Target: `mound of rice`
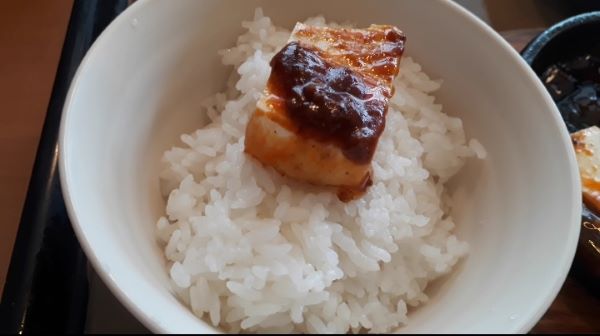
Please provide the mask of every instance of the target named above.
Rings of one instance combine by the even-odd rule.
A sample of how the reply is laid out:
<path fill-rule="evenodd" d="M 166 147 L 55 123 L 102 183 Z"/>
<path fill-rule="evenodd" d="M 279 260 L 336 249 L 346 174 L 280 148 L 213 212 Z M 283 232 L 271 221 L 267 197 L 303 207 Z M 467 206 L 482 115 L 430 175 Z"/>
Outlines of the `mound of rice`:
<path fill-rule="evenodd" d="M 385 130 L 381 138 L 373 161 L 374 183 L 365 196 L 351 203 L 341 203 L 334 193 L 284 178 L 243 153 L 245 127 L 270 74 L 269 60 L 287 41 L 291 31 L 275 27 L 258 9 L 253 21 L 241 23 L 248 30 L 239 37 L 236 46 L 221 52 L 223 64 L 234 67 L 226 91 L 208 98 L 204 105 L 211 122 L 193 133 L 180 136 L 185 146 L 172 148 L 164 154 L 165 169 L 161 176 L 163 191 L 168 197 L 165 216 L 157 221 L 157 235 L 164 248 L 174 289 L 178 296 L 196 315 L 229 332 L 388 332 L 407 322 L 407 310 L 426 302 L 428 298 L 424 291 L 429 282 L 449 272 L 458 260 L 467 254 L 468 246 L 451 233 L 455 224 L 449 215 L 449 200 L 443 184 L 458 171 L 467 157 L 484 155 L 483 147 L 475 141 L 467 143 L 460 119 L 447 116 L 431 94 L 440 87 L 441 81 L 430 80 L 417 63 L 406 55 L 402 60 L 400 74 L 395 82 L 396 92 L 390 103 Z M 322 16 L 306 20 L 307 24 L 326 25 Z"/>

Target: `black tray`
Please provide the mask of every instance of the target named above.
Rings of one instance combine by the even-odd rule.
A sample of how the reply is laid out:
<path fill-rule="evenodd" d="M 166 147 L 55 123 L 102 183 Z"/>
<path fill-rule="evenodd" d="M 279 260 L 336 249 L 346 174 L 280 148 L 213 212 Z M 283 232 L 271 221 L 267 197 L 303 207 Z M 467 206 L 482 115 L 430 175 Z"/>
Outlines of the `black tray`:
<path fill-rule="evenodd" d="M 62 109 L 71 81 L 81 61 L 93 42 L 108 24 L 128 6 L 131 1 L 123 0 L 75 0 L 73 6 L 49 105 L 40 140 L 12 256 L 0 305 L 0 333 L 74 333 L 111 331 L 101 328 L 107 324 L 96 315 L 88 322 L 88 313 L 96 312 L 101 303 L 110 306 L 115 313 L 125 311 L 108 292 L 88 266 L 87 260 L 77 240 L 70 224 L 63 200 L 57 166 L 58 158 L 57 145 Z M 145 331 L 137 321 L 131 319 L 123 323 L 128 331 Z"/>

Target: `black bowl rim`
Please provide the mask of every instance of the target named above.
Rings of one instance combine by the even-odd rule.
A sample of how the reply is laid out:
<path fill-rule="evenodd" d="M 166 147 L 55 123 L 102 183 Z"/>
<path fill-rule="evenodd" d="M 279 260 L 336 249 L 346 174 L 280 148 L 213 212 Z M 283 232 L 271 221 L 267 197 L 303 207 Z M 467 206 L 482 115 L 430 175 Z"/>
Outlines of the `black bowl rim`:
<path fill-rule="evenodd" d="M 541 33 L 530 42 L 526 46 L 521 53 L 522 56 L 527 63 L 531 65 L 537 57 L 540 51 L 551 41 L 557 36 L 573 28 L 592 22 L 600 22 L 600 11 L 593 11 L 573 16 L 557 23 Z"/>

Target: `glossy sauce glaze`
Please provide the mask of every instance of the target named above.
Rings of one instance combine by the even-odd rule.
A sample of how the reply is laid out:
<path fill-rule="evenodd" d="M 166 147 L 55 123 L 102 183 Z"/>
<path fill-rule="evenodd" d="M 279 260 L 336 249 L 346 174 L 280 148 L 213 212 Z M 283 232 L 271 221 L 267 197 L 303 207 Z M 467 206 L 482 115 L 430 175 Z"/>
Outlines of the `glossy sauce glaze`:
<path fill-rule="evenodd" d="M 301 135 L 312 137 L 324 142 L 332 142 L 339 146 L 348 159 L 358 163 L 367 163 L 371 160 L 378 140 L 384 128 L 387 103 L 390 94 L 377 85 L 377 81 L 360 75 L 346 67 L 332 64 L 324 60 L 315 49 L 302 46 L 297 42 L 291 42 L 272 58 L 271 64 L 272 70 L 269 83 L 271 91 L 284 100 L 286 111 Z"/>
<path fill-rule="evenodd" d="M 369 164 L 374 153 L 380 136 L 384 129 L 388 100 L 394 93 L 392 82 L 399 69 L 399 62 L 404 50 L 405 35 L 394 26 L 374 25 L 365 30 L 345 29 L 333 29 L 322 27 L 304 26 L 296 31 L 295 36 L 298 40 L 290 42 L 271 59 L 271 76 L 268 82 L 269 89 L 279 98 L 271 101 L 272 106 L 279 105 L 286 111 L 296 130 L 300 135 L 338 146 L 347 158 L 358 164 Z"/>
<path fill-rule="evenodd" d="M 406 37 L 402 32 L 393 26 L 385 25 L 373 25 L 366 30 L 344 29 L 331 29 L 323 27 L 305 26 L 298 30 L 295 35 L 299 42 L 322 47 L 326 60 L 349 68 L 354 71 L 377 80 L 383 88 L 390 91 L 389 96 L 393 93 L 391 83 L 398 73 L 400 58 L 403 54 Z"/>

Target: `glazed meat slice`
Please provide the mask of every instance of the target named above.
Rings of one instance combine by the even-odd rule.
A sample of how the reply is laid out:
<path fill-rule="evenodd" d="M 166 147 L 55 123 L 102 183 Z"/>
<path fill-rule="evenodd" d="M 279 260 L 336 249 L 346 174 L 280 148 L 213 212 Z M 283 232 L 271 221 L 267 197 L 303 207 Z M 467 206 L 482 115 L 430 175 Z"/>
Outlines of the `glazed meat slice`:
<path fill-rule="evenodd" d="M 338 29 L 297 24 L 288 43 L 271 59 L 271 74 L 266 88 L 246 129 L 245 151 L 265 165 L 273 167 L 283 175 L 314 184 L 337 187 L 340 199 L 346 201 L 359 196 L 371 184 L 371 162 L 380 136 L 384 129 L 389 99 L 394 91 L 392 83 L 399 70 L 399 64 L 404 48 L 405 35 L 393 26 L 373 25 L 366 29 Z"/>
<path fill-rule="evenodd" d="M 579 169 L 582 188 L 582 193 L 583 199 L 587 207 L 600 214 L 600 128 L 593 126 L 576 132 L 571 135 L 575 151 Z"/>

